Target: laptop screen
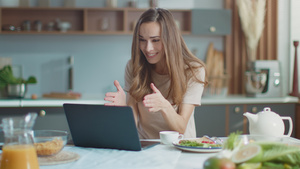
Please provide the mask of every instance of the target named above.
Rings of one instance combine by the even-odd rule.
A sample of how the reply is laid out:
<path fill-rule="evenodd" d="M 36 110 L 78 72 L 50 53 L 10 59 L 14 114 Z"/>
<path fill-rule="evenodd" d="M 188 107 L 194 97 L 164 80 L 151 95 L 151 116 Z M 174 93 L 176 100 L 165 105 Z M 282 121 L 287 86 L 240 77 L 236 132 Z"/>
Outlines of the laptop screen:
<path fill-rule="evenodd" d="M 75 146 L 89 147 L 102 148 L 109 148 L 127 150 L 133 150 L 138 151 L 142 149 L 141 144 L 139 138 L 137 129 L 135 123 L 132 109 L 127 106 L 106 106 L 102 105 L 82 104 L 69 104 L 67 103 L 63 105 L 73 141 Z"/>

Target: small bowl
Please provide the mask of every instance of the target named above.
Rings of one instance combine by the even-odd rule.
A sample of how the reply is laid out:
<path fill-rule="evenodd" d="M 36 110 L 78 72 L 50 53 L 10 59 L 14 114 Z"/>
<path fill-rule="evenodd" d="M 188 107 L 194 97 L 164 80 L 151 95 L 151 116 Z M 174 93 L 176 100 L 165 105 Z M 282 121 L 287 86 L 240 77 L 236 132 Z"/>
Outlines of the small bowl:
<path fill-rule="evenodd" d="M 71 28 L 71 24 L 68 22 L 60 22 L 58 25 L 59 28 L 61 32 L 66 32 Z"/>
<path fill-rule="evenodd" d="M 67 142 L 68 134 L 66 131 L 54 130 L 35 130 L 34 132 L 33 130 L 33 135 L 34 145 L 37 151 L 37 155 L 41 157 L 42 156 L 51 156 L 57 154 L 63 149 Z"/>

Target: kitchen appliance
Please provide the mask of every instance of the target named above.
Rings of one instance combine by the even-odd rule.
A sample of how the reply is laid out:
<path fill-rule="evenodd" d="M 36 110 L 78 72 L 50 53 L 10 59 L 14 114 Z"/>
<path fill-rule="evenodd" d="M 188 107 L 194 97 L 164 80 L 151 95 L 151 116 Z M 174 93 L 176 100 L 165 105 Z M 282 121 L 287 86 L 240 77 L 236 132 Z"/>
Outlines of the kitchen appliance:
<path fill-rule="evenodd" d="M 280 68 L 280 64 L 278 60 L 258 60 L 253 62 L 253 65 L 254 71 L 249 71 L 245 72 L 245 83 L 246 95 L 249 97 L 281 97 L 282 95 L 281 73 Z"/>

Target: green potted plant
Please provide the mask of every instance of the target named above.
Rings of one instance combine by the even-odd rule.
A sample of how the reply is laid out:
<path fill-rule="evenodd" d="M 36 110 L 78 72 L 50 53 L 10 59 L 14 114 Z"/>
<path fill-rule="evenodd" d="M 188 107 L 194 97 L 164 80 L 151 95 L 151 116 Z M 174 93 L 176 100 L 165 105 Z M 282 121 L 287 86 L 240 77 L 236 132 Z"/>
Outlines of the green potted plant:
<path fill-rule="evenodd" d="M 36 84 L 37 82 L 36 78 L 33 76 L 31 76 L 26 80 L 22 78 L 16 78 L 13 74 L 12 68 L 11 65 L 5 65 L 0 71 L 0 89 L 2 89 L 6 88 L 6 90 L 5 90 L 8 97 L 12 97 L 23 98 L 25 95 L 27 91 L 27 84 Z"/>

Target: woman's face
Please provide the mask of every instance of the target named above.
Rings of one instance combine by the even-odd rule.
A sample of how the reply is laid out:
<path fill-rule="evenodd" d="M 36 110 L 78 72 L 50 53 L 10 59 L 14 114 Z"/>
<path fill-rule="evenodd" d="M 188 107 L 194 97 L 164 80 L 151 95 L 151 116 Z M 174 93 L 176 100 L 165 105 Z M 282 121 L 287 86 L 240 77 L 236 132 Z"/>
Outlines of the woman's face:
<path fill-rule="evenodd" d="M 139 47 L 145 56 L 147 60 L 150 64 L 156 64 L 162 61 L 163 61 L 164 54 L 163 45 L 161 39 L 161 32 L 159 23 L 155 22 L 148 22 L 146 23 L 142 23 L 140 27 L 139 38 Z"/>

